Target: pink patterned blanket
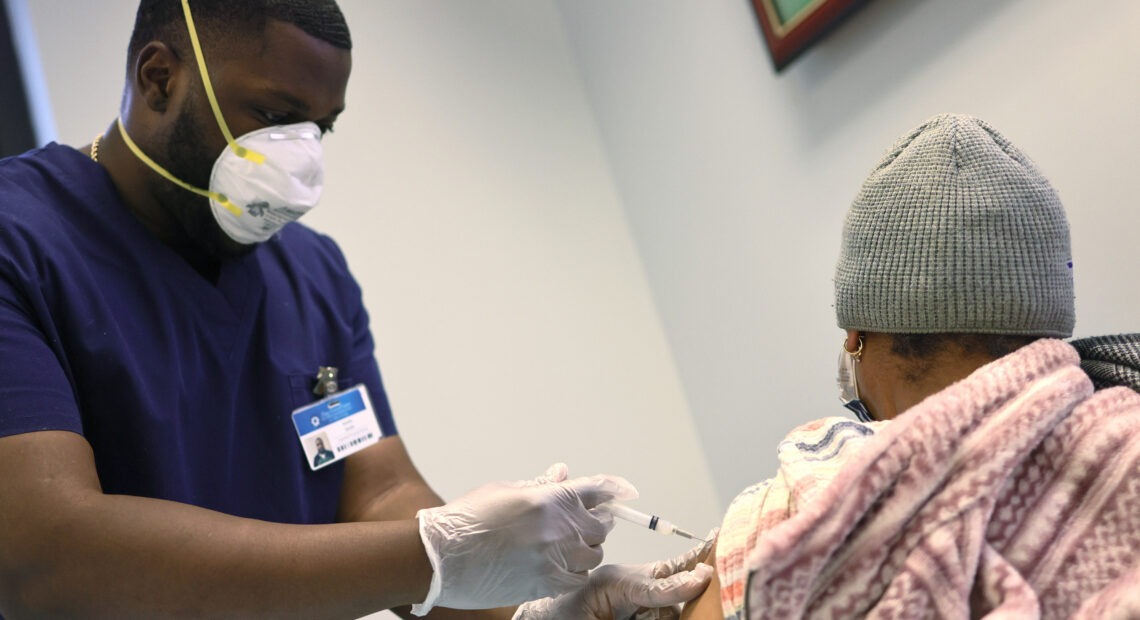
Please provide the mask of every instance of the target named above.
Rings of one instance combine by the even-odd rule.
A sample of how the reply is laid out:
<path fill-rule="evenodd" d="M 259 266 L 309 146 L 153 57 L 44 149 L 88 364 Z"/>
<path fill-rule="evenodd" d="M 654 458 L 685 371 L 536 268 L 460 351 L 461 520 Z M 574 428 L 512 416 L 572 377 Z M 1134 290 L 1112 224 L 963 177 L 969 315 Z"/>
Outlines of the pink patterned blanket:
<path fill-rule="evenodd" d="M 1058 340 L 1042 340 L 984 367 L 966 379 L 929 398 L 865 440 L 826 487 L 796 498 L 796 481 L 787 481 L 794 509 L 782 520 L 747 536 L 746 617 L 751 618 L 1127 618 L 1140 617 L 1140 394 L 1123 387 L 1095 393 L 1074 348 Z"/>

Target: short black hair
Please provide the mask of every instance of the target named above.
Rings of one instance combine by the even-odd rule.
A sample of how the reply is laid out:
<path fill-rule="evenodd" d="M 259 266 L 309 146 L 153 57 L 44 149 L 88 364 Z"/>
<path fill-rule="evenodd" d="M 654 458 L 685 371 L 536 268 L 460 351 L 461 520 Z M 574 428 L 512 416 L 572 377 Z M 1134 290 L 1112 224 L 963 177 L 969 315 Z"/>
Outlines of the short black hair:
<path fill-rule="evenodd" d="M 914 384 L 933 369 L 937 357 L 946 354 L 986 355 L 993 359 L 1003 357 L 1040 338 L 1036 336 L 968 333 L 926 333 L 922 334 L 888 334 L 891 338 L 891 352 L 903 360 L 904 380 Z"/>
<path fill-rule="evenodd" d="M 968 333 L 928 333 L 926 334 L 890 334 L 892 338 L 891 350 L 893 354 L 911 360 L 921 360 L 928 359 L 947 351 L 952 347 L 958 347 L 960 352 L 970 354 L 983 354 L 996 359 L 1005 356 L 1039 338 L 1034 336 Z"/>
<path fill-rule="evenodd" d="M 246 34 L 261 34 L 270 20 L 285 22 L 296 26 L 309 35 L 341 49 L 351 50 L 352 42 L 346 20 L 335 0 L 191 0 L 190 7 L 196 27 L 202 37 L 214 41 L 223 41 L 227 38 L 219 35 Z M 188 44 L 189 39 L 181 0 L 141 0 L 128 50 L 128 63 L 133 63 L 144 46 L 152 41 L 159 40 L 181 47 Z"/>

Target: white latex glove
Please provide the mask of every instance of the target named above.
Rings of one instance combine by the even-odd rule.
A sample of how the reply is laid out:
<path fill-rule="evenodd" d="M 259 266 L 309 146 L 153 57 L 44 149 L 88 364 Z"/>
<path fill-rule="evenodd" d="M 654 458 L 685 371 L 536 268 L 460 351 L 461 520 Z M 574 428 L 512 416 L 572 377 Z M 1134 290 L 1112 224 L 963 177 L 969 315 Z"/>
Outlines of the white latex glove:
<path fill-rule="evenodd" d="M 479 488 L 444 506 L 418 511 L 420 534 L 433 569 L 433 578 L 426 600 L 411 609 L 417 615 L 425 615 L 434 606 L 462 609 L 480 609 L 502 607 L 569 591 L 587 583 L 587 571 L 602 562 L 601 546 L 613 526 L 612 514 L 589 510 L 601 502 L 637 498 L 637 490 L 623 478 L 602 475 L 568 480 L 565 464 L 554 464 L 544 476 L 530 481 L 492 483 Z"/>
<path fill-rule="evenodd" d="M 716 531 L 709 536 L 710 541 L 676 558 L 658 562 L 639 565 L 606 565 L 592 572 L 585 587 L 567 594 L 523 604 L 515 613 L 514 620 L 625 620 L 635 616 L 639 619 L 674 619 L 680 616 L 680 604 L 694 599 L 704 591 L 712 577 L 714 570 L 710 565 L 698 562 L 708 554 Z"/>

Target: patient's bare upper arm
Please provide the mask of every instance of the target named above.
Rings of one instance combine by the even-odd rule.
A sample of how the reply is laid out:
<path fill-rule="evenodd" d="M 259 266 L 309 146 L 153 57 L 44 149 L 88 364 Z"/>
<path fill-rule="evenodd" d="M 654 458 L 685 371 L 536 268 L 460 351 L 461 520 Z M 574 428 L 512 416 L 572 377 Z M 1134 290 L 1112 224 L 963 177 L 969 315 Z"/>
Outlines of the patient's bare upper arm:
<path fill-rule="evenodd" d="M 699 596 L 685 605 L 682 611 L 681 620 L 723 620 L 724 616 L 721 603 L 719 575 L 715 572 L 706 590 Z M 707 558 L 702 561 L 716 567 L 716 550 L 715 545 Z"/>

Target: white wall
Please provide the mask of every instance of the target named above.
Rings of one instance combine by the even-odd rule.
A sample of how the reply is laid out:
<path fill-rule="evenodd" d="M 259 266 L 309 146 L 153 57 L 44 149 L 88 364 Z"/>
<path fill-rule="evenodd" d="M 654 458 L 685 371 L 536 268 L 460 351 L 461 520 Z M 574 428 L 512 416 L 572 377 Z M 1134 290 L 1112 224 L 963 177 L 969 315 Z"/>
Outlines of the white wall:
<path fill-rule="evenodd" d="M 329 142 L 330 181 L 326 202 L 310 222 L 340 240 L 365 288 L 385 374 L 401 430 L 423 470 L 446 497 L 489 479 L 514 478 L 540 472 L 554 459 L 566 460 L 576 472 L 614 471 L 636 482 L 645 505 L 693 528 L 706 529 L 719 522 L 720 505 L 684 395 L 558 15 L 552 3 L 526 0 L 486 2 L 356 0 L 341 2 L 355 34 L 354 69 L 347 111 Z M 606 548 L 610 558 L 648 560 L 686 545 L 628 531 Z"/>
<path fill-rule="evenodd" d="M 989 120 L 1038 162 L 1066 203 L 1074 240 L 1078 335 L 1137 330 L 1140 210 L 1135 203 L 1140 191 L 1135 144 L 1140 135 L 1140 37 L 1140 2 L 1113 0 L 1090 6 L 1065 0 L 876 0 L 779 75 L 772 71 L 749 0 L 698 2 L 647 0 L 557 0 L 596 114 L 607 152 L 717 484 L 724 500 L 773 471 L 775 443 L 792 426 L 823 415 L 842 415 L 834 385 L 842 332 L 834 326 L 832 280 L 843 214 L 866 174 L 895 138 L 936 112 L 966 112 Z"/>

